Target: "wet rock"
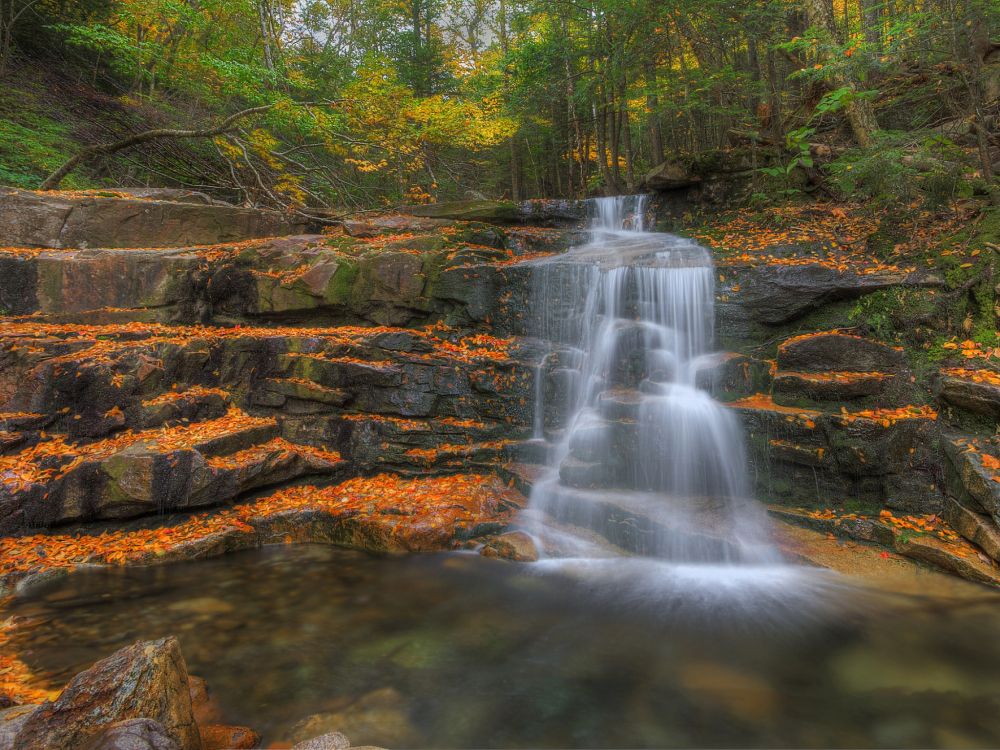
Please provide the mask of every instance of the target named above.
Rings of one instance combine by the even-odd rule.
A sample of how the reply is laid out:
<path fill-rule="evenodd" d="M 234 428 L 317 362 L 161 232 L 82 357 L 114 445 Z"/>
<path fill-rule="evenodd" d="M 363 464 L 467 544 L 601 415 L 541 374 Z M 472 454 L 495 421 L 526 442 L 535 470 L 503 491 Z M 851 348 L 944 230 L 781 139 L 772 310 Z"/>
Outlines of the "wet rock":
<path fill-rule="evenodd" d="M 772 376 L 769 362 L 741 354 L 730 352 L 726 352 L 715 356 L 708 362 L 697 370 L 696 375 L 698 386 L 712 391 L 720 400 L 729 400 L 733 398 L 768 391 L 772 383 Z"/>
<path fill-rule="evenodd" d="M 170 637 L 156 641 L 138 642 L 117 652 L 77 675 L 54 701 L 46 702 L 33 711 L 15 735 L 14 747 L 36 750 L 61 750 L 83 746 L 111 726 L 130 719 L 147 718 L 159 723 L 183 750 L 201 750 L 202 744 L 192 711 L 186 666 L 177 639 Z"/>
<path fill-rule="evenodd" d="M 205 680 L 193 675 L 189 675 L 189 691 L 194 719 L 201 726 L 220 723 L 222 718 L 222 709 Z"/>
<path fill-rule="evenodd" d="M 203 750 L 247 750 L 257 747 L 260 741 L 260 736 L 251 729 L 247 727 L 214 724 L 210 725 L 201 725 L 200 730 Z"/>
<path fill-rule="evenodd" d="M 291 750 L 347 750 L 350 746 L 350 742 L 346 736 L 339 732 L 334 731 L 296 743 Z"/>
<path fill-rule="evenodd" d="M 531 536 L 524 532 L 514 531 L 503 534 L 486 544 L 480 552 L 484 557 L 495 557 L 518 562 L 534 562 L 538 560 L 539 556 L 538 550 Z"/>
<path fill-rule="evenodd" d="M 111 197 L 104 197 L 99 193 L 88 194 L 51 192 L 43 193 L 6 189 L 0 192 L 0 235 L 5 236 L 5 244 L 14 246 L 63 248 L 78 247 L 119 248 L 178 247 L 219 243 L 302 232 L 303 225 L 278 213 L 203 202 L 178 202 L 176 195 L 172 200 Z"/>
<path fill-rule="evenodd" d="M 960 535 L 981 549 L 993 560 L 1000 562 L 1000 528 L 990 516 L 971 508 L 954 498 L 950 498 L 946 501 L 943 517 Z"/>
<path fill-rule="evenodd" d="M 113 725 L 102 734 L 93 745 L 88 746 L 88 750 L 181 750 L 181 746 L 175 738 L 158 722 L 145 718 L 138 718 L 129 720 Z"/>

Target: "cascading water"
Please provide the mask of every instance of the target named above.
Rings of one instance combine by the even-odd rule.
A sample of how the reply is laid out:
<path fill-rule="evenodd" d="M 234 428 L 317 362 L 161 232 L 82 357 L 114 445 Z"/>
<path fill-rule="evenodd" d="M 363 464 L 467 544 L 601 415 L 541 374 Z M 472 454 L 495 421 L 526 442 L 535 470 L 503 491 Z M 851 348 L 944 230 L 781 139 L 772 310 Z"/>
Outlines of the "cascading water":
<path fill-rule="evenodd" d="M 741 429 L 736 417 L 699 386 L 699 374 L 712 363 L 714 272 L 708 251 L 684 238 L 644 231 L 645 197 L 597 198 L 590 242 L 536 265 L 532 300 L 537 314 L 537 333 L 553 346 L 538 372 L 536 438 L 550 438 L 553 445 L 547 474 L 535 484 L 525 524 L 547 556 L 580 558 L 635 553 L 679 563 L 771 563 L 781 559 L 769 542 L 763 509 L 749 494 Z"/>

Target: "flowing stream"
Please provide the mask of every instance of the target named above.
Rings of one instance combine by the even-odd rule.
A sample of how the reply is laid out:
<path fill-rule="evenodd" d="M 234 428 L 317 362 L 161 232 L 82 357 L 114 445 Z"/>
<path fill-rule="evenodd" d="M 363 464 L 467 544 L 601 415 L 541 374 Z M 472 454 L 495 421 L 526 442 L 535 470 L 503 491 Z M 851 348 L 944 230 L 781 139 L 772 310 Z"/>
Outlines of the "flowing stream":
<path fill-rule="evenodd" d="M 780 562 L 780 556 L 769 542 L 763 508 L 750 497 L 741 425 L 703 386 L 713 360 L 714 272 L 710 254 L 699 245 L 680 237 L 645 231 L 645 196 L 597 198 L 590 242 L 536 265 L 533 280 L 533 309 L 537 311 L 537 335 L 551 343 L 551 351 L 538 372 L 536 438 L 553 442 L 547 474 L 535 485 L 524 523 L 546 556 L 583 559 L 636 553 L 674 563 L 737 564 L 763 565 Z"/>

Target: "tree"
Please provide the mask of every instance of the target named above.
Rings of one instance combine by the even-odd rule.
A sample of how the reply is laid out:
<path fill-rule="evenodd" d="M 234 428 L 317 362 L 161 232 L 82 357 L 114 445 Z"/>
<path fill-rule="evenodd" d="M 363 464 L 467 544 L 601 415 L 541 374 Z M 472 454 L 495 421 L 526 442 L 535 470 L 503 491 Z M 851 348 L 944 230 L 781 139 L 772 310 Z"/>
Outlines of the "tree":
<path fill-rule="evenodd" d="M 239 111 L 231 115 L 215 126 L 198 129 L 152 129 L 109 143 L 86 147 L 71 157 L 47 178 L 39 188 L 43 190 L 56 190 L 66 176 L 78 167 L 102 156 L 109 156 L 120 151 L 159 139 L 210 138 L 230 132 L 240 120 L 271 109 L 274 105 L 269 104 Z"/>

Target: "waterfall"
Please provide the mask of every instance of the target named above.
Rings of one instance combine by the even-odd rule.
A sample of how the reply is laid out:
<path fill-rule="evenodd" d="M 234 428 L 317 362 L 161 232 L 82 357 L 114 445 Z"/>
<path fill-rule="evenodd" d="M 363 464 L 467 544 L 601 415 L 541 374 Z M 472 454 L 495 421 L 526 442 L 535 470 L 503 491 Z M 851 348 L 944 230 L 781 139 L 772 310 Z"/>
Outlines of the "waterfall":
<path fill-rule="evenodd" d="M 781 559 L 769 542 L 764 510 L 750 495 L 742 431 L 736 416 L 699 387 L 698 371 L 711 364 L 714 327 L 714 270 L 707 250 L 684 238 L 645 231 L 646 200 L 642 195 L 596 199 L 590 241 L 564 254 L 538 263 L 532 273 L 535 332 L 552 347 L 538 371 L 535 434 L 551 441 L 550 459 L 545 475 L 534 485 L 524 524 L 547 556 L 581 557 L 638 554 L 684 563 L 767 563 Z"/>

